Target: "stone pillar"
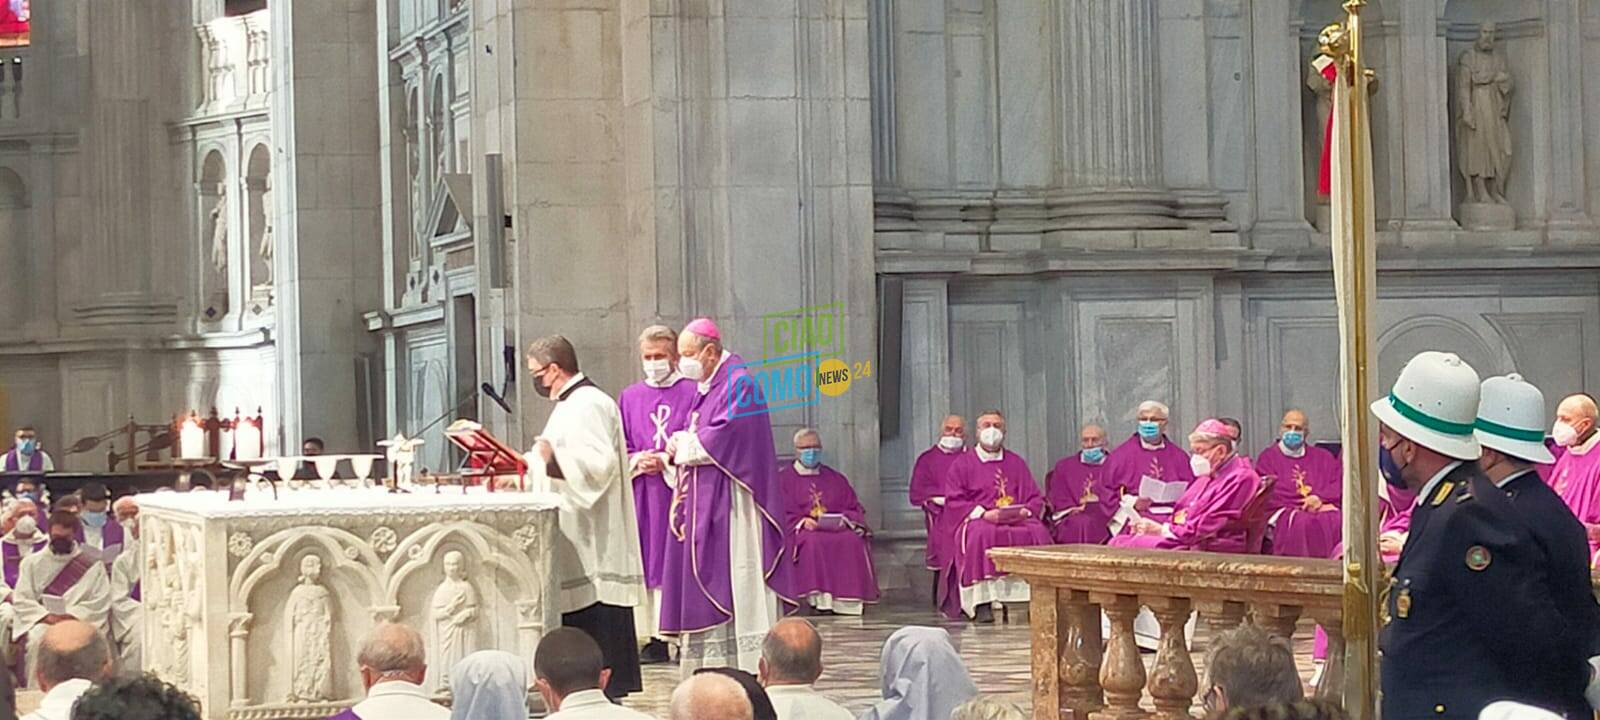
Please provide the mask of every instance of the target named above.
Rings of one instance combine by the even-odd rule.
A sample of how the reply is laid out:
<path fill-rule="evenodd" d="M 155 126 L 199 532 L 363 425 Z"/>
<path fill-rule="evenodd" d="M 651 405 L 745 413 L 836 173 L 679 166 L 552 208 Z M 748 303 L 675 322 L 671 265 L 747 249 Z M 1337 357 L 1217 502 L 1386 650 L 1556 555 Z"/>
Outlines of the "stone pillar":
<path fill-rule="evenodd" d="M 1586 209 L 1588 193 L 1586 184 L 1583 97 L 1585 66 L 1583 52 L 1582 2 L 1575 0 L 1551 0 L 1546 5 L 1549 15 L 1545 25 L 1549 46 L 1549 118 L 1551 137 L 1551 183 L 1546 204 L 1551 241 L 1561 243 L 1591 242 L 1597 226 Z M 1517 98 L 1514 94 L 1512 102 L 1530 102 L 1529 97 Z"/>
<path fill-rule="evenodd" d="M 1393 98 L 1405 100 L 1388 105 L 1400 116 L 1398 134 L 1402 143 L 1403 197 L 1389 207 L 1391 215 L 1398 219 L 1407 244 L 1442 243 L 1451 241 L 1449 230 L 1457 226 L 1451 215 L 1450 143 L 1448 93 L 1452 72 L 1444 38 L 1439 32 L 1436 3 L 1398 3 L 1390 7 L 1399 14 L 1399 62 L 1393 64 L 1388 77 L 1380 77 L 1380 83 L 1393 83 Z"/>
<path fill-rule="evenodd" d="M 1306 244 L 1311 231 L 1305 210 L 1301 105 L 1305 67 L 1301 60 L 1298 38 L 1289 25 L 1295 5 L 1287 2 L 1257 2 L 1249 4 L 1249 46 L 1255 62 L 1247 66 L 1255 79 L 1249 85 L 1253 94 L 1254 122 L 1253 134 L 1255 223 L 1253 241 L 1258 248 L 1294 247 Z"/>
<path fill-rule="evenodd" d="M 324 438 L 331 452 L 360 450 L 359 423 L 367 401 L 355 382 L 358 364 L 377 347 L 359 315 L 365 309 L 384 307 L 380 216 L 377 17 L 371 0 L 328 0 L 311 3 L 271 2 L 273 100 L 271 110 L 273 164 L 276 303 L 281 425 L 285 447 L 295 447 L 310 433 Z"/>
<path fill-rule="evenodd" d="M 1151 189 L 1161 185 L 1158 116 L 1157 18 L 1155 0 L 1064 0 L 1059 4 L 1060 40 L 1058 44 L 1064 114 L 1061 125 L 1064 180 L 1068 187 L 1093 187 Z"/>

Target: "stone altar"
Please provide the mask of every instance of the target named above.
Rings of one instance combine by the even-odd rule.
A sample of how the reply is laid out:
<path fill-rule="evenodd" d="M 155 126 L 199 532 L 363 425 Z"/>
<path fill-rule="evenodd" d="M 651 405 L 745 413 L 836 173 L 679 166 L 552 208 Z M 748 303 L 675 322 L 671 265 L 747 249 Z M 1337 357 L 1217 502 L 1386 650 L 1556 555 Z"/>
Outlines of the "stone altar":
<path fill-rule="evenodd" d="M 559 626 L 559 612 L 544 599 L 551 596 L 548 549 L 557 527 L 557 496 L 545 493 L 454 491 L 391 494 L 376 488 L 284 491 L 279 499 L 253 490 L 241 501 L 229 501 L 226 492 L 159 493 L 142 495 L 146 668 L 201 699 L 206 720 L 264 720 L 326 718 L 363 697 L 355 656 L 366 633 L 378 622 L 391 620 L 409 624 L 430 640 L 429 657 L 439 657 L 432 604 L 440 587 L 468 582 L 475 607 L 473 622 L 462 624 L 454 643 L 515 652 L 529 661 L 544 630 Z M 292 659 L 299 653 L 318 660 L 304 665 Z M 443 669 L 429 667 L 430 679 Z"/>

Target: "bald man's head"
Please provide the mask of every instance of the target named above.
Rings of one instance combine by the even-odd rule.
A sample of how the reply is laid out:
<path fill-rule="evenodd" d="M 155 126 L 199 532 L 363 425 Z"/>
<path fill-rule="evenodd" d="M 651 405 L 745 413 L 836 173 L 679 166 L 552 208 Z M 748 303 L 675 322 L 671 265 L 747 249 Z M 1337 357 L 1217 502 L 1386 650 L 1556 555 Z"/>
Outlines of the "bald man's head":
<path fill-rule="evenodd" d="M 765 638 L 760 665 L 760 678 L 763 685 L 809 685 L 815 683 L 822 672 L 822 640 L 816 629 L 809 621 L 799 618 L 787 618 L 774 625 Z"/>
<path fill-rule="evenodd" d="M 1305 433 L 1309 428 L 1307 416 L 1301 411 L 1297 409 L 1290 409 L 1283 414 L 1280 429 L 1286 431 L 1291 430 L 1295 430 Z"/>
<path fill-rule="evenodd" d="M 50 626 L 41 639 L 36 679 L 41 689 L 47 691 L 64 682 L 75 679 L 85 679 L 97 684 L 108 676 L 112 668 L 112 659 L 107 641 L 94 625 L 78 620 L 66 620 Z"/>
<path fill-rule="evenodd" d="M 669 720 L 753 720 L 753 709 L 744 688 L 731 678 L 717 673 L 702 673 L 691 676 L 678 685 L 671 697 Z"/>
<path fill-rule="evenodd" d="M 1597 407 L 1593 397 L 1581 393 L 1568 396 L 1561 401 L 1557 408 L 1556 415 L 1557 427 L 1564 423 L 1574 430 L 1572 442 L 1566 442 L 1562 437 L 1562 433 L 1559 429 L 1553 432 L 1559 442 L 1568 445 L 1586 442 L 1595 430 L 1597 417 Z"/>

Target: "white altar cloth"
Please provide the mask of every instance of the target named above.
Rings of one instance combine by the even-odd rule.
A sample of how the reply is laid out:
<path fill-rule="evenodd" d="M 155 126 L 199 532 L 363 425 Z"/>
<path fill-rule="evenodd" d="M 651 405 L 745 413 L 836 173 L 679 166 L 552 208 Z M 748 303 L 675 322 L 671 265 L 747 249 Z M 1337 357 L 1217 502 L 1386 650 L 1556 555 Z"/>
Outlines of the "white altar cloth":
<path fill-rule="evenodd" d="M 362 698 L 355 656 L 366 633 L 378 622 L 392 620 L 411 625 L 429 642 L 428 687 L 443 695 L 447 667 L 433 667 L 435 657 L 453 658 L 476 649 L 502 649 L 522 655 L 530 664 L 542 632 L 559 624 L 548 561 L 559 499 L 554 494 L 449 490 L 391 494 L 382 489 L 284 490 L 276 501 L 269 492 L 252 491 L 241 501 L 228 501 L 226 491 L 141 494 L 145 667 L 200 698 L 207 720 L 324 719 Z M 456 568 L 446 572 L 445 558 L 459 552 Z"/>

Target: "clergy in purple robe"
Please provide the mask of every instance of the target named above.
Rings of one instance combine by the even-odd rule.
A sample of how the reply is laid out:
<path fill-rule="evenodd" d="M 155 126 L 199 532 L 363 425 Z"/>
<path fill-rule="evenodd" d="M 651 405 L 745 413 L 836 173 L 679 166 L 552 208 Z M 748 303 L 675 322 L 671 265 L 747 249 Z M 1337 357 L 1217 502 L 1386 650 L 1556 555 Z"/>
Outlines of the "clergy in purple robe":
<path fill-rule="evenodd" d="M 39 445 L 36 430 L 30 426 L 24 426 L 17 429 L 14 436 L 14 445 L 0 460 L 0 472 L 50 472 L 54 470 L 53 460 Z"/>
<path fill-rule="evenodd" d="M 813 428 L 803 428 L 794 435 L 795 461 L 779 473 L 779 483 L 785 498 L 785 518 L 786 546 L 783 561 L 787 563 L 792 596 L 817 610 L 843 615 L 861 615 L 864 604 L 876 603 L 879 595 L 868 539 L 872 533 L 866 523 L 865 511 L 846 477 L 822 462 L 823 450 L 819 434 Z"/>
<path fill-rule="evenodd" d="M 690 409 L 697 395 L 696 383 L 677 373 L 677 333 L 663 324 L 645 328 L 638 341 L 645 379 L 622 390 L 619 398 L 641 548 L 647 599 L 636 611 L 636 631 L 650 639 L 641 653 L 641 660 L 648 663 L 668 661 L 667 647 L 660 636 L 658 624 L 666 549 L 669 541 L 668 519 L 673 492 L 665 474 L 676 470 L 668 464 L 666 446 L 673 433 L 687 428 Z"/>
<path fill-rule="evenodd" d="M 112 519 L 109 492 L 105 485 L 97 482 L 89 482 L 78 491 L 83 504 L 80 513 L 81 526 L 76 540 L 99 553 L 109 572 L 115 560 L 125 548 L 126 540 L 123 527 Z"/>
<path fill-rule="evenodd" d="M 1187 455 L 1182 449 L 1168 440 L 1165 433 L 1170 412 L 1165 404 L 1152 400 L 1141 403 L 1137 411 L 1136 433 L 1113 450 L 1107 463 L 1108 491 L 1103 499 L 1111 513 L 1111 533 L 1116 535 L 1131 519 L 1142 516 L 1162 523 L 1170 520 L 1176 500 L 1194 479 Z"/>
<path fill-rule="evenodd" d="M 1112 509 L 1102 498 L 1108 494 L 1109 481 L 1106 472 L 1107 456 L 1105 431 L 1099 425 L 1089 424 L 1080 431 L 1080 450 L 1058 461 L 1046 479 L 1049 520 L 1055 542 L 1063 544 L 1103 544 L 1111 537 L 1108 525 Z"/>
<path fill-rule="evenodd" d="M 1237 454 L 1231 431 L 1217 419 L 1204 421 L 1189 437 L 1192 469 L 1196 477 L 1176 504 L 1169 522 L 1162 523 L 1144 517 L 1130 522 L 1126 533 L 1111 539 L 1112 546 L 1242 553 L 1246 548 L 1246 531 L 1238 522 L 1261 482 L 1248 459 Z"/>
<path fill-rule="evenodd" d="M 1600 549 L 1600 453 L 1594 450 L 1600 443 L 1600 435 L 1596 426 L 1597 409 L 1594 400 L 1587 395 L 1577 394 L 1565 398 L 1558 406 L 1552 434 L 1557 443 L 1567 450 L 1556 462 L 1551 485 L 1584 526 L 1588 536 L 1592 558 Z"/>
<path fill-rule="evenodd" d="M 943 607 L 952 618 L 958 611 L 981 623 L 993 622 L 993 603 L 1026 603 L 1030 596 L 1028 584 L 997 569 L 986 552 L 993 547 L 1048 545 L 1053 541 L 1042 521 L 1045 501 L 1024 458 L 1005 449 L 1005 417 L 996 409 L 977 416 L 978 442 L 973 451 L 953 462 L 946 483 L 951 492 L 946 510 L 960 520 L 952 555 L 955 576 L 941 585 L 947 593 Z M 959 607 L 948 594 L 951 589 L 959 596 Z"/>
<path fill-rule="evenodd" d="M 1284 414 L 1280 427 L 1279 440 L 1259 453 L 1255 469 L 1259 475 L 1276 477 L 1266 508 L 1272 533 L 1271 553 L 1278 556 L 1328 558 L 1342 539 L 1342 464 L 1339 458 L 1309 441 L 1309 425 L 1304 412 L 1292 409 Z"/>
<path fill-rule="evenodd" d="M 74 619 L 89 623 L 102 633 L 107 633 L 110 604 L 110 581 L 104 565 L 76 542 L 74 535 L 80 520 L 74 513 L 56 510 L 50 517 L 47 551 L 32 554 L 21 563 L 17 585 L 12 590 L 16 616 L 12 626 L 13 639 L 18 642 L 26 641 L 26 677 L 30 682 L 37 679 L 38 645 L 48 627 L 67 619 Z"/>
<path fill-rule="evenodd" d="M 951 516 L 944 512 L 951 491 L 945 485 L 950 466 L 965 453 L 964 419 L 959 415 L 951 414 L 944 419 L 938 439 L 934 445 L 920 454 L 913 467 L 909 491 L 911 504 L 921 509 L 924 515 L 927 540 L 925 552 L 926 568 L 937 572 L 946 566 L 954 539 L 954 525 Z"/>
<path fill-rule="evenodd" d="M 680 670 L 686 677 L 699 667 L 733 666 L 757 672 L 762 640 L 780 615 L 780 604 L 785 598 L 786 579 L 780 559 L 783 552 L 782 495 L 777 483 L 777 462 L 770 421 L 760 387 L 739 356 L 724 349 L 721 333 L 711 320 L 701 318 L 689 323 L 679 335 L 680 372 L 698 384 L 688 428 L 672 435 L 667 451 L 677 469 L 669 523 L 670 538 L 665 556 L 660 631 L 680 639 Z"/>

